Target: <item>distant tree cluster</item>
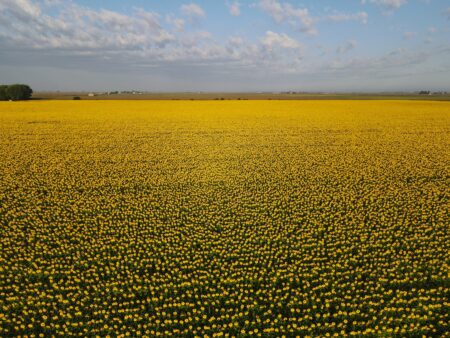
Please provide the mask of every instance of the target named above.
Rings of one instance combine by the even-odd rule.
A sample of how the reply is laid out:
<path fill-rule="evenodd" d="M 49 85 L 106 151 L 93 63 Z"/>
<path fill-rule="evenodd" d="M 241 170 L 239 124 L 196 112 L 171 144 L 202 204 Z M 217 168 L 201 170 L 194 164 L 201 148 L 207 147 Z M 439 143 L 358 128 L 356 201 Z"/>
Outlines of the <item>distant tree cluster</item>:
<path fill-rule="evenodd" d="M 15 101 L 20 100 L 26 100 L 30 99 L 33 92 L 31 88 L 28 85 L 24 84 L 13 84 L 11 85 L 0 85 L 0 101 L 6 101 L 11 100 Z"/>

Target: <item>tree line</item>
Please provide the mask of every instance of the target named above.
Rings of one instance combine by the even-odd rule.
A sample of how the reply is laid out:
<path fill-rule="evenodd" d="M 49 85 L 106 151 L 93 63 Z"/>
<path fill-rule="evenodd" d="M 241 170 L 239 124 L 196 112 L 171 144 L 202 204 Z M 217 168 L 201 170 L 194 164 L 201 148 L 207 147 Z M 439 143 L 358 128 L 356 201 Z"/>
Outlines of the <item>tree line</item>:
<path fill-rule="evenodd" d="M 24 84 L 13 84 L 11 85 L 0 85 L 0 101 L 6 101 L 11 100 L 15 101 L 20 100 L 26 100 L 30 99 L 33 92 L 31 88 L 28 85 Z"/>

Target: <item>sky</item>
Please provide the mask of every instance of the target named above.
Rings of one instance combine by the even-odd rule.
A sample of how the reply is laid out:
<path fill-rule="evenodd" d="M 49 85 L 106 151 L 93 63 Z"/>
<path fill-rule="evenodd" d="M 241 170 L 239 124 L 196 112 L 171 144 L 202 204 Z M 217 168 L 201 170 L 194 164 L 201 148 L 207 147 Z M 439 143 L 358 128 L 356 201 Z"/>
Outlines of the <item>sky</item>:
<path fill-rule="evenodd" d="M 0 0 L 0 83 L 27 83 L 36 91 L 93 91 L 138 90 L 161 92 L 196 91 L 292 91 L 359 92 L 428 90 L 437 91 L 450 91 L 450 0 L 444 0 L 221 0 L 129 0 Z"/>

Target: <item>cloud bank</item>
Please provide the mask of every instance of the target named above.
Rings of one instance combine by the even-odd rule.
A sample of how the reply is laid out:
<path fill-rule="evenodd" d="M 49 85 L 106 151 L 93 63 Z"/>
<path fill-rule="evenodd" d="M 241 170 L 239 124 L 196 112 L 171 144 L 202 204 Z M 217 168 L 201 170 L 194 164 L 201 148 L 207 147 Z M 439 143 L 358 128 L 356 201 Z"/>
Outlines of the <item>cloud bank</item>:
<path fill-rule="evenodd" d="M 371 15 L 365 11 L 363 2 L 348 12 L 331 8 L 320 11 L 296 5 L 290 1 L 260 0 L 250 5 L 239 1 L 223 0 L 223 17 L 230 19 L 230 27 L 224 28 L 220 37 L 211 28 L 212 7 L 202 6 L 194 2 L 180 3 L 166 13 L 130 6 L 128 11 L 83 6 L 69 0 L 1 0 L 0 5 L 0 69 L 4 78 L 17 83 L 20 73 L 25 78 L 42 67 L 62 73 L 86 71 L 87 75 L 100 72 L 128 77 L 130 82 L 148 73 L 154 86 L 167 83 L 169 87 L 176 83 L 193 86 L 192 82 L 184 82 L 180 80 L 200 78 L 197 89 L 211 88 L 210 84 L 245 83 L 250 88 L 260 86 L 265 83 L 284 88 L 292 83 L 331 83 L 335 85 L 345 83 L 336 77 L 363 78 L 369 74 L 384 74 L 389 77 L 416 72 L 445 74 L 450 67 L 445 61 L 450 49 L 439 36 L 445 32 L 445 27 L 425 26 L 422 31 L 426 39 L 423 49 L 398 48 L 365 55 L 364 48 L 368 42 L 354 36 L 334 34 L 332 40 L 326 35 L 345 27 L 367 29 L 372 23 Z M 407 0 L 363 0 L 387 10 L 401 10 L 407 4 Z M 397 44 L 416 42 L 420 34 L 406 29 L 398 33 Z M 258 28 L 251 36 L 248 31 L 229 29 L 237 22 L 248 22 Z M 450 18 L 450 8 L 438 10 L 441 21 Z M 429 63 L 439 58 L 439 67 Z M 382 70 L 389 69 L 389 74 Z"/>

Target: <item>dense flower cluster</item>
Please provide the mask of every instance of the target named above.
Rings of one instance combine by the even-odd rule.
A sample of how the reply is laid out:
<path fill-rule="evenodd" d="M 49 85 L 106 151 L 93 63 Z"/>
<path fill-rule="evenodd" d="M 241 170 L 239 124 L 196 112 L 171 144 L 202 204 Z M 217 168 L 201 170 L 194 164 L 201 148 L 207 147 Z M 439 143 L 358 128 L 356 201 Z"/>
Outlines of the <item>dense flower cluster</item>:
<path fill-rule="evenodd" d="M 448 213 L 448 159 L 450 103 L 377 101 L 238 101 L 233 102 L 51 101 L 47 102 L 0 103 L 0 336 L 22 335 L 32 337 L 65 336 L 188 337 L 312 337 L 439 336 L 450 330 L 449 271 L 450 229 Z"/>

